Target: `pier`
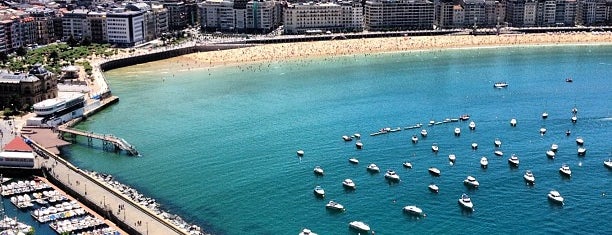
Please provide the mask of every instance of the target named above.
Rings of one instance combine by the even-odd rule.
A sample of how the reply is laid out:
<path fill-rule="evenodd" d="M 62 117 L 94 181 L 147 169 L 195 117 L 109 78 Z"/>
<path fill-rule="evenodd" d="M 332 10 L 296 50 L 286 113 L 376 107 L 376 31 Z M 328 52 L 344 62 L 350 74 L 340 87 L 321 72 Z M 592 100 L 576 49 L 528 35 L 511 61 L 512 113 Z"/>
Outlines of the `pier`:
<path fill-rule="evenodd" d="M 72 121 L 62 126 L 58 126 L 57 131 L 59 131 L 61 137 L 67 133 L 72 135 L 73 137 L 80 136 L 86 137 L 90 146 L 93 144 L 93 139 L 102 140 L 104 149 L 109 150 L 118 151 L 122 150 L 126 152 L 132 156 L 140 156 L 138 152 L 135 147 L 122 138 L 117 137 L 113 135 L 100 134 L 69 128 L 70 124 L 73 124 Z M 81 120 L 75 119 L 74 122 L 77 122 Z"/>

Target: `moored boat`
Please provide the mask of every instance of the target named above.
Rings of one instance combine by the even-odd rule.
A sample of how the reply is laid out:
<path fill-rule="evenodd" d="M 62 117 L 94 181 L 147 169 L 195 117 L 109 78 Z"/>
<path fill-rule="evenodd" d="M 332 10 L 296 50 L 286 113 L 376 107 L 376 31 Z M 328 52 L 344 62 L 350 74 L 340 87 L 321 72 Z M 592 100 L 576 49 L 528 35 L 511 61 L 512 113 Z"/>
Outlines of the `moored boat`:
<path fill-rule="evenodd" d="M 495 82 L 493 86 L 495 88 L 504 88 L 508 87 L 509 84 L 506 82 Z"/>
<path fill-rule="evenodd" d="M 313 191 L 315 195 L 315 196 L 319 197 L 323 197 L 325 196 L 325 192 L 323 188 L 322 187 L 317 185 L 314 189 Z"/>
<path fill-rule="evenodd" d="M 433 143 L 431 147 L 431 148 L 433 152 L 438 152 L 439 151 L 439 147 L 438 147 L 437 143 Z"/>
<path fill-rule="evenodd" d="M 352 141 L 352 137 L 345 135 L 343 136 L 342 137 L 343 140 L 349 142 L 347 141 Z"/>
<path fill-rule="evenodd" d="M 510 158 L 509 157 L 508 161 L 511 166 L 518 167 L 519 165 L 519 160 L 518 156 L 517 156 L 514 154 L 512 154 Z"/>
<path fill-rule="evenodd" d="M 517 124 L 517 120 L 514 118 L 513 117 L 510 121 L 510 125 L 513 127 L 515 127 Z"/>
<path fill-rule="evenodd" d="M 440 176 L 441 172 L 438 168 L 432 167 L 431 166 L 428 170 L 429 173 L 435 176 Z"/>
<path fill-rule="evenodd" d="M 604 161 L 604 166 L 605 166 L 610 169 L 612 169 L 612 159 L 609 159 Z"/>
<path fill-rule="evenodd" d="M 372 163 L 367 166 L 367 171 L 374 173 L 379 172 L 380 172 L 380 169 L 376 164 Z"/>
<path fill-rule="evenodd" d="M 570 168 L 567 164 L 564 164 L 560 167 L 559 172 L 563 175 L 569 177 L 571 176 L 572 172 Z"/>
<path fill-rule="evenodd" d="M 324 174 L 324 170 L 319 166 L 315 166 L 314 170 L 312 171 L 317 175 L 322 175 Z"/>
<path fill-rule="evenodd" d="M 523 177 L 526 182 L 530 184 L 534 184 L 535 182 L 535 177 L 532 172 L 531 170 L 527 170 L 524 175 Z"/>
<path fill-rule="evenodd" d="M 542 128 L 541 127 L 539 131 L 541 135 L 547 134 L 546 133 L 547 129 L 543 127 Z"/>
<path fill-rule="evenodd" d="M 365 223 L 361 221 L 353 221 L 349 223 L 350 228 L 360 231 L 370 232 L 370 226 Z"/>
<path fill-rule="evenodd" d="M 403 209 L 404 212 L 414 215 L 419 216 L 423 215 L 423 210 L 420 208 L 416 206 L 412 205 L 408 206 L 405 206 Z"/>
<path fill-rule="evenodd" d="M 454 135 L 456 136 L 460 136 L 461 132 L 461 129 L 458 127 L 457 126 L 454 130 Z"/>
<path fill-rule="evenodd" d="M 297 235 L 318 235 L 318 234 L 311 231 L 310 229 L 305 228 Z"/>
<path fill-rule="evenodd" d="M 361 141 L 357 141 L 355 145 L 357 149 L 362 149 L 363 147 L 363 143 Z"/>
<path fill-rule="evenodd" d="M 576 123 L 577 121 L 577 117 L 578 116 L 574 115 L 571 117 L 571 121 L 572 123 Z"/>
<path fill-rule="evenodd" d="M 356 189 L 356 184 L 350 179 L 349 178 L 345 179 L 342 183 L 343 187 L 347 188 L 348 189 Z"/>
<path fill-rule="evenodd" d="M 559 192 L 555 190 L 551 190 L 548 194 L 547 196 L 549 200 L 551 200 L 553 202 L 562 204 L 564 203 L 564 199 Z"/>
<path fill-rule="evenodd" d="M 418 141 L 418 137 L 415 135 L 413 135 L 411 139 L 412 143 L 417 143 Z"/>
<path fill-rule="evenodd" d="M 332 200 L 331 200 L 326 204 L 326 208 L 332 210 L 340 211 L 344 211 L 345 209 L 345 207 L 339 203 L 336 202 Z"/>
<path fill-rule="evenodd" d="M 495 138 L 494 142 L 494 146 L 497 147 L 501 147 L 502 143 L 500 139 L 499 138 Z"/>
<path fill-rule="evenodd" d="M 542 119 L 547 119 L 549 115 L 548 114 L 547 112 L 543 112 L 542 115 Z"/>
<path fill-rule="evenodd" d="M 547 151 L 546 152 L 546 156 L 549 158 L 554 159 L 556 155 L 555 151 L 549 150 Z"/>
<path fill-rule="evenodd" d="M 583 145 L 584 143 L 584 139 L 581 137 L 577 137 L 576 139 L 576 143 L 579 145 Z"/>
<path fill-rule="evenodd" d="M 551 146 L 550 150 L 553 152 L 557 152 L 558 148 L 559 148 L 558 144 L 553 143 Z"/>
<path fill-rule="evenodd" d="M 578 148 L 577 153 L 579 156 L 584 156 L 586 153 L 587 149 L 581 146 L 581 147 Z"/>
<path fill-rule="evenodd" d="M 400 180 L 400 176 L 398 175 L 397 174 L 395 171 L 391 170 L 387 170 L 384 176 L 387 179 L 393 181 L 398 181 Z"/>
<path fill-rule="evenodd" d="M 570 136 L 571 135 L 571 131 L 570 130 L 566 130 L 565 134 L 567 135 L 565 136 Z"/>
<path fill-rule="evenodd" d="M 462 121 L 466 121 L 470 119 L 470 115 L 468 114 L 463 114 L 458 118 Z"/>
<path fill-rule="evenodd" d="M 476 179 L 475 177 L 471 176 L 467 176 L 467 178 L 463 181 L 466 186 L 470 186 L 475 188 L 479 187 L 479 183 Z"/>
<path fill-rule="evenodd" d="M 403 166 L 406 168 L 411 169 L 412 167 L 412 166 L 411 162 L 407 162 L 409 161 L 405 162 L 404 161 Z"/>
<path fill-rule="evenodd" d="M 304 155 L 304 151 L 302 150 L 297 150 L 297 155 L 301 157 Z"/>
<path fill-rule="evenodd" d="M 478 144 L 475 142 L 474 141 L 471 145 L 471 146 L 473 150 L 477 150 L 478 148 Z"/>
<path fill-rule="evenodd" d="M 455 162 L 456 158 L 456 155 L 454 154 L 449 154 L 448 159 L 449 157 L 449 161 L 454 162 Z"/>
<path fill-rule="evenodd" d="M 461 206 L 466 209 L 473 210 L 473 203 L 468 195 L 464 193 L 458 201 Z"/>
<path fill-rule="evenodd" d="M 480 164 L 482 168 L 487 168 L 488 166 L 488 160 L 486 156 L 483 156 L 480 161 Z"/>
<path fill-rule="evenodd" d="M 359 160 L 357 158 L 353 157 L 352 157 L 348 159 L 349 162 L 353 164 L 358 164 L 359 162 Z"/>
<path fill-rule="evenodd" d="M 494 154 L 498 156 L 503 156 L 503 152 L 500 150 L 496 150 L 495 149 Z"/>
<path fill-rule="evenodd" d="M 470 131 L 471 130 L 475 130 L 476 126 L 475 122 L 473 121 L 471 121 L 468 126 L 469 126 Z"/>
<path fill-rule="evenodd" d="M 428 188 L 429 190 L 435 193 L 438 193 L 439 192 L 439 188 L 435 183 L 434 185 L 433 183 L 429 185 Z"/>
<path fill-rule="evenodd" d="M 422 129 L 420 133 L 422 137 L 427 137 L 428 133 L 426 129 Z"/>

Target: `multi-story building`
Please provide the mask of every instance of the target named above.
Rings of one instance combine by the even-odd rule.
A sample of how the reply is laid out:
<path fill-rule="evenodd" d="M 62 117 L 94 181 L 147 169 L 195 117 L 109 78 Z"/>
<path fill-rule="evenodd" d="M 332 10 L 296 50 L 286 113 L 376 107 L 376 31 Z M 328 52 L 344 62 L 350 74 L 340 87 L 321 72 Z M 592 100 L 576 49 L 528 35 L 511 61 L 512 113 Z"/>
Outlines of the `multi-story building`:
<path fill-rule="evenodd" d="M 166 0 L 162 2 L 163 6 L 167 9 L 168 19 L 168 26 L 170 31 L 181 30 L 186 28 L 188 24 L 188 9 L 183 1 L 179 0 Z"/>
<path fill-rule="evenodd" d="M 25 47 L 30 45 L 36 43 L 36 24 L 33 17 L 29 16 L 29 14 L 22 11 L 10 9 L 0 10 L 0 52 L 10 53 L 21 47 Z"/>
<path fill-rule="evenodd" d="M 203 31 L 233 31 L 236 25 L 235 20 L 235 12 L 233 8 L 233 2 L 229 0 L 207 0 L 200 4 L 200 18 L 201 16 L 200 25 Z"/>
<path fill-rule="evenodd" d="M 246 19 L 245 21 L 246 25 L 245 29 L 248 31 L 263 33 L 271 32 L 273 30 L 279 27 L 281 20 L 281 5 L 277 1 L 273 0 L 255 0 L 249 1 L 246 5 Z"/>
<path fill-rule="evenodd" d="M 275 0 L 254 0 L 246 2 L 244 9 L 236 8 L 236 2 L 229 0 L 208 0 L 199 4 L 200 10 L 200 26 L 202 30 L 207 31 L 242 32 L 257 32 L 264 33 L 269 32 L 279 26 L 281 21 L 281 12 L 280 3 Z"/>
<path fill-rule="evenodd" d="M 432 29 L 434 22 L 434 3 L 428 0 L 368 0 L 365 2 L 364 13 L 365 29 L 372 31 L 400 30 L 421 29 Z"/>
<path fill-rule="evenodd" d="M 125 8 L 116 8 L 111 11 L 106 13 L 106 20 L 108 40 L 109 43 L 124 46 L 132 46 L 140 44 L 144 42 L 145 31 L 144 16 L 145 11 L 132 11 Z"/>
<path fill-rule="evenodd" d="M 360 2 L 344 1 L 336 1 L 338 2 L 316 3 L 302 3 L 290 4 L 283 10 L 284 24 L 284 31 L 288 34 L 294 34 L 310 32 L 324 32 L 328 31 L 335 32 L 355 32 L 363 30 L 363 10 Z"/>
<path fill-rule="evenodd" d="M 57 15 L 55 10 L 47 8 L 31 8 L 26 10 L 27 13 L 34 18 L 36 30 L 35 34 L 36 38 L 36 43 L 43 45 L 51 43 L 61 39 L 63 35 L 63 32 L 56 32 L 55 29 L 56 29 L 55 25 L 59 23 L 61 25 L 62 18 Z"/>
<path fill-rule="evenodd" d="M 66 40 L 71 37 L 77 40 L 83 39 L 89 32 L 88 27 L 87 14 L 90 10 L 82 9 L 75 9 L 70 11 L 64 11 L 62 16 L 63 40 Z"/>
<path fill-rule="evenodd" d="M 160 4 L 152 4 L 151 7 L 152 15 L 153 16 L 148 19 L 152 19 L 155 23 L 155 31 L 153 37 L 153 38 L 157 38 L 161 36 L 163 32 L 164 33 L 168 32 L 169 28 L 168 23 L 168 11 Z M 149 25 L 148 21 L 146 25 Z"/>
<path fill-rule="evenodd" d="M 604 25 L 608 19 L 608 15 L 607 0 L 581 0 L 577 2 L 576 17 L 576 24 L 581 25 L 587 26 L 594 25 Z M 612 5 L 612 1 L 610 1 L 611 6 Z"/>
<path fill-rule="evenodd" d="M 508 0 L 506 3 L 506 19 L 509 25 L 517 27 L 523 27 L 544 26 L 548 27 L 553 26 L 573 26 L 575 22 L 576 8 L 576 0 Z"/>
<path fill-rule="evenodd" d="M 106 28 L 107 28 L 106 21 L 106 12 L 88 12 L 86 17 L 87 21 L 87 26 L 88 30 L 86 30 L 87 34 L 85 37 L 89 40 L 93 42 L 108 42 L 108 36 Z"/>
<path fill-rule="evenodd" d="M 57 84 L 57 76 L 50 72 L 40 65 L 34 65 L 32 69 L 27 73 L 11 73 L 4 71 L 0 71 L 0 106 L 7 108 L 13 108 L 20 109 L 34 104 L 43 100 L 57 97 L 58 93 Z"/>

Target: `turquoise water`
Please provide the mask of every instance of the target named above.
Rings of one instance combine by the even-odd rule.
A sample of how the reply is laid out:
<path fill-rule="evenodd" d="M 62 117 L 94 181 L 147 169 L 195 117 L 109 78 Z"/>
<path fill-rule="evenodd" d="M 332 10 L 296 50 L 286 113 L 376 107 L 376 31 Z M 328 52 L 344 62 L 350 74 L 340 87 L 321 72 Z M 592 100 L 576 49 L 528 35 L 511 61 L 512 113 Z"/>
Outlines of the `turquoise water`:
<path fill-rule="evenodd" d="M 612 172 L 603 166 L 603 161 L 611 156 L 612 94 L 610 75 L 612 71 L 612 45 L 474 49 L 364 55 L 212 69 L 190 69 L 176 59 L 109 71 L 107 75 L 114 93 L 121 101 L 85 122 L 78 128 L 121 136 L 136 146 L 143 156 L 135 159 L 76 144 L 68 150 L 68 159 L 83 168 L 113 174 L 118 179 L 159 200 L 167 210 L 216 234 L 296 234 L 305 226 L 320 234 L 352 234 L 347 223 L 356 219 L 368 223 L 377 234 L 439 233 L 447 234 L 502 233 L 550 233 L 561 232 L 610 234 Z M 476 131 L 467 130 L 468 121 L 427 127 L 430 136 L 413 145 L 409 138 L 420 130 L 409 130 L 378 136 L 368 136 L 382 127 L 402 127 L 455 117 L 468 112 L 477 125 Z M 456 202 L 464 191 L 470 195 L 476 207 L 473 213 L 464 213 Z M 545 195 L 552 189 L 560 191 L 567 201 L 563 207 L 549 203 Z M 403 214 L 402 207 L 417 204 L 428 216 L 419 219 Z M 343 142 L 340 136 L 361 133 L 365 149 L 357 150 L 352 142 Z M 324 206 L 332 198 L 348 208 L 344 213 L 330 213 Z M 400 183 L 388 184 L 383 177 L 385 169 L 395 169 L 402 178 Z M 474 175 L 482 184 L 478 190 L 469 190 L 461 183 L 467 175 Z M 576 136 L 584 137 L 588 151 L 585 157 L 577 157 Z M 526 186 L 521 175 L 530 168 L 538 179 L 534 186 Z M 562 178 L 557 171 L 563 163 L 569 164 L 574 173 L 570 180 Z M 553 142 L 560 146 L 556 160 L 549 160 L 544 154 Z M 345 191 L 340 183 L 346 178 L 352 178 L 358 185 L 356 191 Z M 503 141 L 504 158 L 493 155 L 495 137 Z M 513 152 L 522 161 L 518 169 L 510 168 L 506 160 Z M 370 175 L 365 168 L 371 161 L 379 165 L 383 173 Z M 315 198 L 312 191 L 317 184 L 325 187 L 325 200 Z M 434 178 L 426 172 L 431 165 L 440 168 L 443 176 Z M 433 181 L 441 187 L 439 195 L 430 193 L 426 187 Z M 489 168 L 483 171 L 478 164 L 481 156 L 489 156 Z M 325 176 L 316 178 L 312 170 L 317 164 L 325 168 Z M 577 124 L 570 123 L 571 110 L 575 105 L 579 110 Z M 495 81 L 506 81 L 511 85 L 505 89 L 493 89 Z M 432 143 L 438 143 L 441 151 L 436 155 L 429 150 Z M 457 162 L 451 166 L 447 157 L 451 152 L 457 155 Z M 346 160 L 353 155 L 362 162 L 353 166 Z M 455 126 L 463 128 L 461 137 L 453 136 Z M 413 169 L 402 168 L 403 161 L 412 161 Z M 518 126 L 513 128 L 508 124 L 511 118 L 518 119 Z M 295 156 L 298 149 L 306 151 L 303 159 Z M 545 121 L 539 117 L 544 110 L 551 115 Z M 479 150 L 472 151 L 471 142 L 479 142 Z M 537 131 L 542 127 L 549 129 L 543 137 Z M 567 77 L 573 77 L 574 83 L 565 83 Z M 569 138 L 564 134 L 567 129 L 573 132 Z"/>

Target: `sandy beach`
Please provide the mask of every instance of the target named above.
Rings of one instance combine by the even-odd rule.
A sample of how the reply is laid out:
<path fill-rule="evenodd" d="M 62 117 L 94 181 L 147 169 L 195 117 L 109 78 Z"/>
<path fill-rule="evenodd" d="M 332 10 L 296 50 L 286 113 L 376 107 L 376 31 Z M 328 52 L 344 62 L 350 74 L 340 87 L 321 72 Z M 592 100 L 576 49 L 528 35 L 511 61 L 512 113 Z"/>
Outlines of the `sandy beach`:
<path fill-rule="evenodd" d="M 612 33 L 606 32 L 598 32 L 594 33 L 586 32 L 574 33 L 513 34 L 491 35 L 476 36 L 466 35 L 403 37 L 356 39 L 275 44 L 259 45 L 252 47 L 229 50 L 198 53 L 185 55 L 177 59 L 196 67 L 209 67 L 285 60 L 321 57 L 340 56 L 361 54 L 423 50 L 435 50 L 455 48 L 462 48 L 531 45 L 583 44 L 607 44 L 612 43 Z"/>

